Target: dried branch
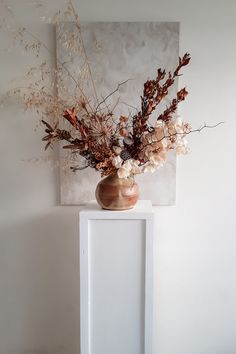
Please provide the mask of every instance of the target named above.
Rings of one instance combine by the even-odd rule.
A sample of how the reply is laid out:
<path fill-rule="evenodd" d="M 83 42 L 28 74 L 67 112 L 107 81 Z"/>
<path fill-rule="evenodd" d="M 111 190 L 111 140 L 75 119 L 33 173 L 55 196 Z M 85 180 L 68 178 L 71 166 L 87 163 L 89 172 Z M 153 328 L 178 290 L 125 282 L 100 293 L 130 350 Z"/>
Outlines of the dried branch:
<path fill-rule="evenodd" d="M 161 120 L 166 122 L 172 119 L 172 116 L 177 110 L 178 105 L 182 100 L 183 102 L 188 94 L 188 93 L 185 88 L 184 88 L 179 91 L 178 90 L 177 96 L 178 97 L 174 98 L 168 108 L 161 114 L 159 116 L 157 119 L 157 120 Z"/>
<path fill-rule="evenodd" d="M 127 83 L 129 81 L 133 79 L 128 79 L 118 84 L 116 89 L 110 93 L 100 102 L 98 104 L 95 109 L 95 112 L 97 112 L 99 107 L 106 102 L 108 98 L 109 98 L 114 94 L 119 91 L 119 88 L 123 85 Z"/>
<path fill-rule="evenodd" d="M 176 136 L 185 136 L 196 132 L 200 132 L 204 129 L 207 128 L 211 128 L 209 129 L 215 128 L 220 125 L 226 123 L 222 121 L 214 125 L 208 125 L 205 123 L 204 125 L 197 129 L 191 130 L 190 131 L 181 133 L 177 132 L 171 134 L 165 135 L 163 135 L 163 137 L 148 144 L 142 146 L 142 149 L 139 151 L 141 151 L 147 147 L 148 146 L 150 146 L 154 144 L 159 143 L 165 139 L 169 139 Z"/>
<path fill-rule="evenodd" d="M 139 139 L 138 138 L 142 133 L 143 131 L 147 130 L 148 126 L 147 120 L 148 122 L 149 117 L 156 108 L 159 103 L 168 95 L 169 89 L 175 82 L 175 78 L 179 76 L 180 69 L 185 66 L 190 62 L 190 56 L 187 52 L 183 57 L 184 58 L 179 58 L 179 63 L 173 74 L 170 72 L 168 73 L 168 77 L 162 85 L 159 83 L 165 78 L 166 74 L 165 70 L 159 68 L 157 71 L 157 76 L 155 80 L 149 80 L 144 83 L 143 96 L 141 96 L 141 109 L 133 118 L 133 135 L 137 137 L 136 142 L 138 143 Z M 178 102 L 176 100 L 171 107 L 172 110 L 176 110 Z M 171 112 L 166 111 L 166 114 L 170 114 Z M 179 94 L 182 92 L 180 90 Z"/>

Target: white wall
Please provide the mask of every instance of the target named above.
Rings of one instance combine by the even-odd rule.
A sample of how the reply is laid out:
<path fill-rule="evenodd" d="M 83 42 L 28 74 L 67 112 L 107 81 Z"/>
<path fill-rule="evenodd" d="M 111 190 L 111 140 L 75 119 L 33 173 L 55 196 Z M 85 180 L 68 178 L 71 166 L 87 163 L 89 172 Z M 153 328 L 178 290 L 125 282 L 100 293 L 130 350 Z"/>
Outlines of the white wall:
<path fill-rule="evenodd" d="M 187 84 L 191 95 L 179 111 L 185 119 L 192 122 L 193 127 L 198 127 L 203 121 L 213 124 L 222 120 L 226 122 L 223 126 L 190 137 L 191 152 L 188 156 L 179 158 L 177 176 L 177 207 L 156 208 L 157 222 L 155 253 L 155 289 L 154 354 L 236 354 L 236 281 L 236 223 L 234 213 L 236 202 L 235 182 L 236 178 L 235 156 L 236 150 L 235 84 L 236 78 L 236 23 L 235 19 L 236 2 L 229 0 L 219 2 L 211 0 L 201 1 L 185 0 L 173 1 L 101 0 L 96 2 L 91 0 L 79 0 L 80 15 L 83 20 L 121 21 L 170 20 L 181 22 L 181 54 L 189 50 L 194 60 L 179 83 Z M 56 171 L 49 169 L 47 165 L 22 164 L 21 160 L 42 155 L 41 132 L 32 133 L 34 124 L 29 114 L 25 115 L 13 102 L 8 110 L 1 109 L 0 149 L 1 153 L 1 173 L 0 280 L 0 354 L 76 354 L 79 345 L 78 330 L 78 266 L 77 249 L 78 209 L 70 207 L 54 207 L 58 201 Z M 3 53 L 5 38 L 1 38 L 0 92 L 8 85 L 9 77 L 20 74 L 25 65 L 23 56 Z M 30 1 L 15 2 L 18 14 L 22 21 L 34 23 L 34 18 L 29 17 Z M 37 27 L 37 31 L 52 44 L 53 40 L 42 25 Z"/>

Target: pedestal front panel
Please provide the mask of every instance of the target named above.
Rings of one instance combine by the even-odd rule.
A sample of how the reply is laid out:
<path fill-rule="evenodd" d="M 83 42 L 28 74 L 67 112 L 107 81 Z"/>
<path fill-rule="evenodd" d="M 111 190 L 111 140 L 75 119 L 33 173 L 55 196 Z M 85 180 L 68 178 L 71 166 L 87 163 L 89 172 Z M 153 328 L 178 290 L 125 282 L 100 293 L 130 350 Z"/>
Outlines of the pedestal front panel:
<path fill-rule="evenodd" d="M 91 354 L 121 354 L 132 354 L 144 354 L 144 307 L 145 285 L 145 225 L 143 220 L 91 220 L 89 223 L 89 253 L 90 265 L 89 278 L 90 308 Z"/>

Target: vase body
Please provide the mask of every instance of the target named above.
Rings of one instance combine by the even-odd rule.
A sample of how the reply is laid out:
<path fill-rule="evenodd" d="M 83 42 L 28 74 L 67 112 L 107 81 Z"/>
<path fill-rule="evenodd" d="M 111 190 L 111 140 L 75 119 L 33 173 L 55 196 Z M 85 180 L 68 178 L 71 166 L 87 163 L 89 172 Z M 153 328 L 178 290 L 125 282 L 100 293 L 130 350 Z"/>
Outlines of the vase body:
<path fill-rule="evenodd" d="M 139 197 L 139 189 L 137 183 L 131 178 L 119 178 L 117 174 L 114 174 L 103 179 L 97 184 L 95 195 L 96 195 L 96 199 L 98 203 L 103 209 L 114 210 L 125 210 L 133 208 L 137 202 Z"/>

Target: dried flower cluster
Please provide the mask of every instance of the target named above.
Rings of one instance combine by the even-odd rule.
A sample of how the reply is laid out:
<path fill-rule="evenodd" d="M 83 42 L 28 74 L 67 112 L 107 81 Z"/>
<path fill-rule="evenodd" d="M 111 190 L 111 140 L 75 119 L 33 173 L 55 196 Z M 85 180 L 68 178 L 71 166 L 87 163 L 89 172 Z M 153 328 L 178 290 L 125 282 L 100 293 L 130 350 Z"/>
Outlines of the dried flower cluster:
<path fill-rule="evenodd" d="M 42 140 L 46 143 L 45 150 L 61 140 L 64 148 L 69 152 L 74 162 L 79 157 L 84 159 L 84 164 L 78 163 L 70 166 L 73 171 L 91 167 L 100 172 L 103 177 L 116 173 L 121 179 L 145 172 L 153 172 L 164 164 L 170 150 L 175 150 L 177 154 L 186 154 L 188 150 L 186 136 L 193 131 L 189 124 L 176 117 L 177 108 L 180 102 L 184 101 L 188 93 L 185 88 L 179 90 L 166 109 L 156 117 L 156 123 L 151 125 L 150 118 L 158 106 L 168 94 L 170 89 L 179 75 L 182 68 L 189 64 L 190 56 L 187 52 L 179 61 L 173 73 L 158 68 L 156 77 L 152 80 L 147 80 L 144 84 L 139 111 L 134 115 L 115 117 L 112 109 L 107 104 L 107 100 L 127 82 L 120 83 L 115 90 L 99 101 L 95 84 L 83 40 L 78 15 L 70 0 L 64 12 L 60 11 L 52 18 L 41 18 L 55 25 L 62 21 L 61 16 L 68 21 L 73 20 L 76 30 L 72 34 L 65 31 L 62 23 L 57 34 L 60 42 L 68 52 L 78 52 L 83 58 L 84 65 L 82 69 L 74 73 L 69 70 L 68 62 L 60 63 L 55 68 L 49 61 L 45 60 L 29 70 L 23 82 L 31 82 L 24 87 L 13 88 L 13 94 L 17 95 L 23 101 L 26 108 L 36 110 L 45 129 L 46 134 Z M 37 58 L 42 50 L 52 54 L 50 48 L 27 29 L 20 25 L 15 30 L 11 29 L 14 36 L 18 43 L 23 46 L 24 50 L 33 52 Z M 83 85 L 86 81 L 93 93 L 89 98 Z M 73 95 L 68 94 L 68 82 L 73 86 Z M 6 7 L 9 16 L 13 17 L 12 10 Z"/>

